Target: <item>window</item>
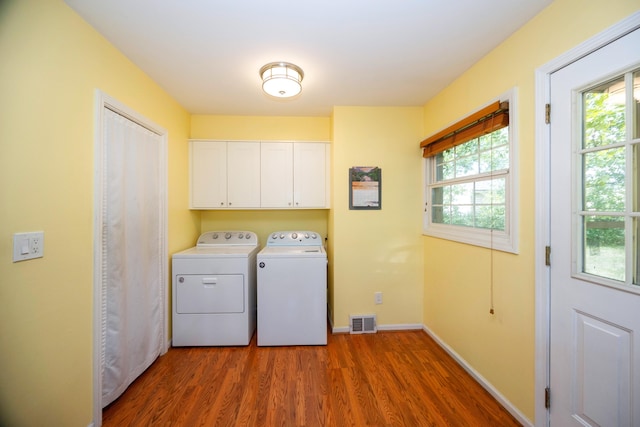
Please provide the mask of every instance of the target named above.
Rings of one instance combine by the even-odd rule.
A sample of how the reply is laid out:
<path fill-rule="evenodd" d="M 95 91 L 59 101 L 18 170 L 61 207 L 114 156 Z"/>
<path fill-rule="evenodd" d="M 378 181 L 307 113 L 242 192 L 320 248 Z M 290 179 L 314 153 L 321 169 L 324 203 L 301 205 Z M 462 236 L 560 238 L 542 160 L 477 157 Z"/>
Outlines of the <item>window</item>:
<path fill-rule="evenodd" d="M 582 123 L 580 146 L 576 149 L 575 168 L 580 174 L 575 190 L 580 195 L 578 208 L 574 220 L 577 225 L 576 248 L 579 255 L 578 275 L 589 275 L 589 280 L 605 284 L 640 285 L 640 225 L 640 175 L 639 171 L 640 153 L 640 70 L 634 70 L 581 93 Z"/>
<path fill-rule="evenodd" d="M 517 252 L 516 226 L 515 221 L 514 172 L 515 156 L 513 123 L 508 120 L 513 110 L 513 102 L 509 100 L 494 103 L 420 143 L 424 150 L 426 178 L 425 193 L 425 209 L 424 234 L 510 252 Z"/>

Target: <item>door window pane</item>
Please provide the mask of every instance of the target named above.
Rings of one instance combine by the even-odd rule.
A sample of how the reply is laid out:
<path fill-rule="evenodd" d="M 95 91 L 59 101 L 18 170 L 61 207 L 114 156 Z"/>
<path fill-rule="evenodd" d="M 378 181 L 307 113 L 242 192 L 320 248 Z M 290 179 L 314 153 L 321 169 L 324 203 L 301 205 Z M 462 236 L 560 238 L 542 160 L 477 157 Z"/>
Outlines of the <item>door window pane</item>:
<path fill-rule="evenodd" d="M 584 272 L 593 275 L 620 281 L 625 281 L 625 230 L 623 217 L 593 216 L 586 216 L 583 222 L 583 232 L 585 245 L 584 254 Z"/>
<path fill-rule="evenodd" d="M 615 212 L 622 212 L 625 208 L 625 147 L 619 147 L 617 148 L 601 150 L 584 154 L 583 158 L 584 190 L 584 210 L 604 212 L 604 211 Z"/>
<path fill-rule="evenodd" d="M 584 148 L 589 148 L 609 145 L 625 141 L 626 136 L 625 117 L 625 102 L 626 98 L 624 76 L 620 78 L 608 83 L 599 86 L 583 93 L 583 112 L 584 116 L 583 125 L 584 136 L 583 141 Z"/>

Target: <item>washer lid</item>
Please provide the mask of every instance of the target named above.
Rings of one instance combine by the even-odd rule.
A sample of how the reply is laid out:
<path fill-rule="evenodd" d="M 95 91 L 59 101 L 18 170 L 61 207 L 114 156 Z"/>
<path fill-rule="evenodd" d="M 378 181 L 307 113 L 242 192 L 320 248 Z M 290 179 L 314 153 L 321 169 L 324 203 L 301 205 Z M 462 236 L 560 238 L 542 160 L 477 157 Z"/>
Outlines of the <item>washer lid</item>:
<path fill-rule="evenodd" d="M 309 257 L 326 258 L 326 252 L 323 246 L 266 246 L 259 252 L 258 257 Z"/>

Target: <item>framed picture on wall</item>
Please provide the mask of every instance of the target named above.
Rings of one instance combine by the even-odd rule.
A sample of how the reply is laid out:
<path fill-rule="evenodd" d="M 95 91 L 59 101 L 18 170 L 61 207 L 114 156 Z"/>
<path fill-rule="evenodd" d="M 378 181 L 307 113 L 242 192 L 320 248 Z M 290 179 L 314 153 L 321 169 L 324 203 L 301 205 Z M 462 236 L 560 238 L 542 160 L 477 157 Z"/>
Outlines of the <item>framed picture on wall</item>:
<path fill-rule="evenodd" d="M 381 169 L 378 167 L 353 167 L 349 169 L 349 209 L 354 210 L 381 210 Z"/>

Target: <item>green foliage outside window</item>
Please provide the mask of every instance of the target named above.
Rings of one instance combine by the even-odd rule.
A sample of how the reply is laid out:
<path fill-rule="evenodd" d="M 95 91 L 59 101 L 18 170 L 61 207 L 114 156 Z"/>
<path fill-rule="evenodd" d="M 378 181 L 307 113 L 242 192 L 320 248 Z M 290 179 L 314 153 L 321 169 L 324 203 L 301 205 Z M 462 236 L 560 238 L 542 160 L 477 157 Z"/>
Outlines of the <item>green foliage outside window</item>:
<path fill-rule="evenodd" d="M 432 222 L 436 223 L 504 231 L 506 227 L 506 174 L 509 168 L 509 133 L 507 127 L 454 147 L 436 155 L 435 160 L 435 183 L 431 188 Z"/>

